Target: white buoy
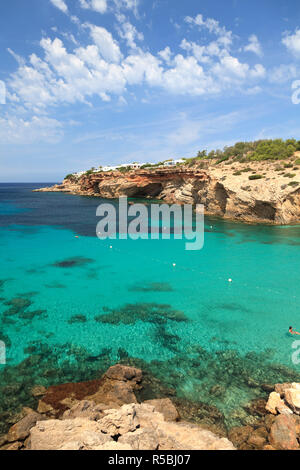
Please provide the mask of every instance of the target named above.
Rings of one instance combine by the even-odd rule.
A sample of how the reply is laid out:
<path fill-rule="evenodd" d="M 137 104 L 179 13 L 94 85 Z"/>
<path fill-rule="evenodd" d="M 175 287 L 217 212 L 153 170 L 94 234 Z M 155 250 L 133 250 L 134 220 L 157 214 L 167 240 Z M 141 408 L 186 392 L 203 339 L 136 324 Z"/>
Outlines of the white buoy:
<path fill-rule="evenodd" d="M 111 249 L 114 247 L 110 246 L 110 250 Z"/>
<path fill-rule="evenodd" d="M 229 283 L 232 283 L 233 281 L 230 277 L 228 280 Z"/>
<path fill-rule="evenodd" d="M 176 267 L 176 263 L 173 263 L 173 267 Z"/>

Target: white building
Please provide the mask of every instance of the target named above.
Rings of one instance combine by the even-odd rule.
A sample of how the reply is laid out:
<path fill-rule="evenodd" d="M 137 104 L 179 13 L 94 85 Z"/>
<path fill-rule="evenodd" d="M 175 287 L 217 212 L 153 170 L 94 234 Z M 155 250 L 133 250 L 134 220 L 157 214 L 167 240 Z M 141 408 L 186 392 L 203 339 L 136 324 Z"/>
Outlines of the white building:
<path fill-rule="evenodd" d="M 169 160 L 165 162 L 164 161 L 164 166 L 167 167 L 171 167 L 176 166 L 176 165 L 185 163 L 185 160 L 181 159 L 177 159 L 179 160 Z"/>

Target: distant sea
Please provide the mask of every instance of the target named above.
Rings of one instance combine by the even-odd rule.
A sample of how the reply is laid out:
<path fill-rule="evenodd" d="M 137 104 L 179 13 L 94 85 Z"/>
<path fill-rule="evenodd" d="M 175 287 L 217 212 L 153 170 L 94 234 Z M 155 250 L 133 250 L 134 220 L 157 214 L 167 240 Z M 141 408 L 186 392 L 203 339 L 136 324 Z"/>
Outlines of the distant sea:
<path fill-rule="evenodd" d="M 300 226 L 279 227 L 246 225 L 210 218 L 205 219 L 205 245 L 202 251 L 185 251 L 185 241 L 171 240 L 144 241 L 99 240 L 96 236 L 96 209 L 100 202 L 99 198 L 77 196 L 59 193 L 32 193 L 33 189 L 50 184 L 0 184 L 0 241 L 1 263 L 0 288 L 0 339 L 7 344 L 7 365 L 0 365 L 0 417 L 17 410 L 22 405 L 33 405 L 30 390 L 33 385 L 48 385 L 96 378 L 108 367 L 120 360 L 142 365 L 180 397 L 217 406 L 225 415 L 228 425 L 242 423 L 244 405 L 250 400 L 262 395 L 261 384 L 300 379 L 300 367 L 291 362 L 293 340 L 287 333 L 290 324 L 300 331 Z"/>

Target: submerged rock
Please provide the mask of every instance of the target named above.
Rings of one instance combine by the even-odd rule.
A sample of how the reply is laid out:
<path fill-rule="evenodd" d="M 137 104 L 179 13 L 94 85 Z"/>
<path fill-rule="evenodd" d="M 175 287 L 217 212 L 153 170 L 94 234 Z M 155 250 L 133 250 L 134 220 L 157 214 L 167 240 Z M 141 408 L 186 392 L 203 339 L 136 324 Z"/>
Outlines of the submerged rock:
<path fill-rule="evenodd" d="M 95 321 L 102 323 L 113 324 L 118 324 L 122 323 L 127 325 L 134 324 L 138 321 L 148 322 L 158 324 L 164 324 L 169 320 L 176 322 L 184 322 L 189 321 L 183 312 L 173 309 L 170 305 L 166 304 L 146 303 L 138 303 L 136 304 L 128 304 L 118 309 L 113 309 L 105 308 L 103 309 L 106 313 L 95 317 Z"/>
<path fill-rule="evenodd" d="M 53 266 L 61 268 L 68 268 L 84 266 L 85 265 L 94 262 L 94 260 L 90 258 L 78 257 L 73 257 L 75 258 L 70 258 L 65 260 L 54 263 L 54 265 Z"/>

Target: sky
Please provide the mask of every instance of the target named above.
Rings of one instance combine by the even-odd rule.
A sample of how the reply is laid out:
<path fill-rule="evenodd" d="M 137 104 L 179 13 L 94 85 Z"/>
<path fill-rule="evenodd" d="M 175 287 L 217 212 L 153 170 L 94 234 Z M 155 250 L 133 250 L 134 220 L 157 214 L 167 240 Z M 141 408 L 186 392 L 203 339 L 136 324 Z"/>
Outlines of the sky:
<path fill-rule="evenodd" d="M 193 157 L 200 150 L 221 148 L 239 141 L 267 138 L 300 138 L 300 2 L 295 0 L 34 0 L 1 0 L 0 5 L 0 182 L 60 182 L 66 174 L 105 165 L 135 162 L 156 162 L 171 158 Z"/>

